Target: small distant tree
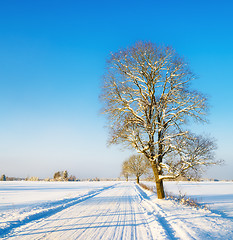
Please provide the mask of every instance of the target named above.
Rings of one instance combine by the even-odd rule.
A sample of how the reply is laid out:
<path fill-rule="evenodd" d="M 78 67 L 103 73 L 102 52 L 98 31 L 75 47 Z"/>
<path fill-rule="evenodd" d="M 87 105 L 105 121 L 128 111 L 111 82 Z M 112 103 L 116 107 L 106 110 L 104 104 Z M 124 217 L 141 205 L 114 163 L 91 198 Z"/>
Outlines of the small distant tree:
<path fill-rule="evenodd" d="M 76 181 L 76 177 L 73 175 L 71 175 L 68 179 L 68 181 Z"/>
<path fill-rule="evenodd" d="M 28 177 L 24 180 L 29 181 L 39 181 L 39 178 L 34 176 L 30 177 Z"/>
<path fill-rule="evenodd" d="M 0 179 L 0 181 L 6 181 L 6 177 L 5 174 L 3 174 Z"/>
<path fill-rule="evenodd" d="M 125 160 L 122 164 L 122 168 L 121 175 L 123 175 L 125 178 L 127 182 L 128 180 L 128 179 L 131 173 L 130 172 L 128 160 Z"/>
<path fill-rule="evenodd" d="M 68 173 L 66 169 L 63 173 L 63 180 L 68 181 Z"/>
<path fill-rule="evenodd" d="M 54 176 L 54 180 L 56 181 L 61 180 L 62 172 L 59 171 L 55 173 Z"/>
<path fill-rule="evenodd" d="M 57 181 L 68 181 L 68 174 L 67 170 L 63 171 L 59 171 L 54 174 L 54 180 Z"/>
<path fill-rule="evenodd" d="M 139 183 L 139 178 L 144 174 L 148 173 L 150 165 L 149 166 L 149 161 L 141 154 L 136 154 L 138 155 L 134 155 L 130 156 L 128 160 L 127 161 L 128 169 L 129 173 L 135 176 L 136 178 L 136 182 Z"/>

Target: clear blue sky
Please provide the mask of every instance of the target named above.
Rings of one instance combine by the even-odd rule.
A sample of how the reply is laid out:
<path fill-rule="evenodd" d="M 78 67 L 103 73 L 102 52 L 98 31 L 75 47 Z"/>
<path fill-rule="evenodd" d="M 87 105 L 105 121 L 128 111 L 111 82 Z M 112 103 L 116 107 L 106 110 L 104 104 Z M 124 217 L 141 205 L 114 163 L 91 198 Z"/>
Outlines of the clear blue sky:
<path fill-rule="evenodd" d="M 98 99 L 100 88 L 101 77 L 104 72 L 105 60 L 109 53 L 130 45 L 139 40 L 149 40 L 153 42 L 171 45 L 183 56 L 188 60 L 193 70 L 200 77 L 194 84 L 195 88 L 208 95 L 211 107 L 209 116 L 210 124 L 205 126 L 195 127 L 195 131 L 209 133 L 218 140 L 218 146 L 217 156 L 226 160 L 226 166 L 210 170 L 207 176 L 215 178 L 224 178 L 233 179 L 233 34 L 233 1 L 155 1 L 125 1 L 121 0 L 115 1 L 44 1 L 15 1 L 10 0 L 0 2 L 0 174 L 22 177 L 30 176 L 51 177 L 55 171 L 67 169 L 71 173 L 81 178 L 90 177 L 118 177 L 122 161 L 129 155 L 128 151 L 121 151 L 120 147 L 106 148 L 107 131 L 104 127 L 105 123 L 105 118 L 99 114 L 101 106 Z"/>

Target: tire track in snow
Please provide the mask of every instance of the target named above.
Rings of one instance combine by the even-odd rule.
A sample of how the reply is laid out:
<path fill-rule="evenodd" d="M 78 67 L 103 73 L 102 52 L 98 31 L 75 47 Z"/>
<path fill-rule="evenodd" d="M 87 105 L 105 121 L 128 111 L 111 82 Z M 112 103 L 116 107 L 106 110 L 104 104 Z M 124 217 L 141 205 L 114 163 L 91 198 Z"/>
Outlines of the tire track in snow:
<path fill-rule="evenodd" d="M 99 220 L 98 219 L 103 217 L 104 216 L 109 215 L 107 214 L 111 212 L 111 210 L 110 208 L 106 210 L 105 207 L 106 206 L 101 206 L 102 201 L 100 200 L 99 199 L 98 203 L 94 202 L 91 203 L 92 207 L 96 209 L 93 215 L 95 215 L 95 218 L 93 219 L 89 219 L 89 222 L 84 224 L 86 227 L 85 228 L 81 234 L 75 236 L 75 239 L 81 239 L 82 237 L 82 235 L 84 235 L 86 230 L 92 228 L 93 223 L 99 223 L 95 221 Z M 99 234 L 100 233 L 96 230 L 90 235 L 90 239 L 101 239 L 102 237 L 103 236 L 99 236 L 99 238 L 97 238 Z M 109 225 L 108 218 L 104 218 L 106 219 L 105 221 L 101 223 L 101 227 L 108 225 Z M 114 204 L 117 205 L 117 203 Z M 106 195 L 106 192 L 105 193 Z M 101 210 L 103 211 L 100 211 Z"/>
<path fill-rule="evenodd" d="M 132 196 L 128 196 L 124 201 L 125 196 L 128 194 L 128 190 L 132 190 L 131 185 L 126 191 L 124 188 L 123 192 L 121 187 L 113 189 L 112 190 L 103 192 L 103 193 L 95 198 L 88 200 L 88 206 L 87 213 L 91 212 L 92 213 L 89 217 L 85 223 L 85 228 L 79 229 L 79 233 L 68 239 L 87 239 L 87 235 L 89 239 L 136 239 L 136 237 L 132 238 L 128 238 L 124 237 L 125 235 L 125 228 L 127 228 L 126 215 L 131 216 L 134 211 L 129 211 L 128 209 L 131 204 L 124 204 L 124 202 L 130 203 Z M 77 226 L 81 226 L 79 222 L 77 222 Z M 96 209 L 94 213 L 92 210 L 92 208 Z M 61 234 L 59 239 L 62 239 Z M 85 201 L 82 205 L 86 203 Z"/>
<path fill-rule="evenodd" d="M 78 206 L 78 214 L 79 214 L 75 223 L 76 228 L 72 229 L 72 222 L 69 223 L 69 225 L 66 225 L 67 229 L 62 229 L 59 227 L 53 227 L 52 232 L 48 231 L 47 233 L 37 232 L 36 234 L 40 234 L 39 238 L 35 238 L 35 233 L 31 230 L 30 232 L 34 239 L 105 239 L 116 239 L 112 237 L 114 236 L 118 236 L 119 232 L 119 228 L 123 227 L 120 221 L 122 222 L 119 216 L 118 212 L 122 212 L 122 204 L 118 201 L 113 201 L 117 198 L 114 196 L 112 191 L 117 191 L 119 189 L 110 188 L 109 191 L 105 191 L 101 193 L 102 195 L 95 196 L 94 198 L 91 198 L 77 206 L 76 205 L 60 213 L 59 212 L 59 217 L 61 221 L 63 215 L 67 215 L 67 210 L 69 211 L 71 217 L 77 214 L 76 212 Z M 111 198 L 111 208 L 109 208 L 104 204 L 105 200 L 106 197 L 108 202 Z M 37 228 L 42 229 L 46 224 L 45 222 L 42 226 L 40 222 Z M 107 229 L 107 233 L 99 229 L 103 229 Z M 30 235 L 28 230 L 26 235 Z M 53 220 L 55 221 L 57 219 L 50 219 L 50 221 Z M 122 215 L 124 220 L 124 214 L 119 214 Z M 113 223 L 114 226 L 110 225 Z M 68 229 L 70 225 L 70 229 Z M 111 191 L 110 193 L 107 192 Z M 122 238 L 117 238 L 118 239 Z"/>
<path fill-rule="evenodd" d="M 140 203 L 141 207 L 147 216 L 147 221 L 150 229 L 154 228 L 154 231 L 152 232 L 159 232 L 157 233 L 161 236 L 157 238 L 160 239 L 169 239 L 173 240 L 177 239 L 174 235 L 173 233 L 174 231 L 171 227 L 166 221 L 166 220 L 162 218 L 158 212 L 155 212 L 155 210 L 150 202 L 150 201 L 147 195 L 139 186 L 135 184 L 135 191 L 136 191 L 141 202 Z M 153 237 L 150 239 L 154 239 Z"/>
<path fill-rule="evenodd" d="M 196 240 L 197 239 L 195 234 L 192 229 L 191 229 L 185 225 L 185 222 L 178 219 L 176 219 L 176 222 L 172 221 L 173 220 L 167 221 L 166 219 L 170 217 L 166 214 L 166 213 L 158 204 L 154 204 L 153 206 L 158 212 L 163 222 L 172 228 L 176 236 L 182 239 L 189 240 L 187 239 L 191 239 Z M 175 239 L 177 239 L 176 237 Z"/>
<path fill-rule="evenodd" d="M 188 232 L 191 229 L 184 223 L 178 219 L 172 220 L 168 213 L 160 205 L 152 201 L 139 186 L 133 183 L 121 183 L 123 184 L 113 185 L 103 189 L 91 197 L 90 195 L 78 205 L 76 204 L 66 208 L 56 214 L 53 214 L 47 218 L 41 218 L 37 221 L 33 221 L 21 228 L 17 228 L 8 237 L 11 239 L 22 239 L 26 240 L 37 239 L 86 239 L 110 240 L 115 239 L 135 240 L 172 239 L 194 239 Z M 181 224 L 185 225 L 182 229 Z"/>
<path fill-rule="evenodd" d="M 164 237 L 157 237 L 157 232 L 152 233 L 148 224 L 147 219 L 148 218 L 140 204 L 140 199 L 133 183 L 123 183 L 114 188 L 104 191 L 100 194 L 81 203 L 56 214 L 46 219 L 42 219 L 37 222 L 33 222 L 20 228 L 9 236 L 10 239 L 22 239 L 26 240 L 37 239 L 82 239 L 99 239 L 108 240 L 117 239 L 134 240 L 164 239 Z"/>
<path fill-rule="evenodd" d="M 107 204 L 111 206 L 105 206 L 103 210 L 103 212 L 100 212 L 98 218 L 103 220 L 102 221 L 100 225 L 96 228 L 94 233 L 91 235 L 87 235 L 92 239 L 105 239 L 103 240 L 110 239 L 136 239 L 138 238 L 134 237 L 131 234 L 131 238 L 125 237 L 125 233 L 127 236 L 127 230 L 125 230 L 129 227 L 126 220 L 127 216 L 127 215 L 132 216 L 134 212 L 135 211 L 130 211 L 130 213 L 128 208 L 132 209 L 132 208 L 131 204 L 122 204 L 122 202 L 125 202 L 130 203 L 132 199 L 132 196 L 127 196 L 127 195 L 131 189 L 132 192 L 132 188 L 129 189 L 122 191 L 122 189 L 119 185 L 120 189 L 117 188 L 113 190 L 115 193 L 113 196 L 113 192 L 107 193 L 109 192 L 106 192 L 102 193 L 106 196 L 102 197 L 104 202 L 104 198 L 109 198 L 109 203 Z M 105 231 L 100 231 L 101 226 L 102 227 L 107 230 Z M 136 231 L 131 231 L 134 235 L 135 236 L 135 232 Z M 78 239 L 82 239 L 79 234 Z M 99 201 L 100 205 L 104 203 Z M 129 221 L 133 221 L 131 218 Z M 86 239 L 86 236 L 84 236 L 84 239 Z M 98 206 L 97 202 L 95 204 Z M 104 218 L 101 217 L 104 216 Z"/>
<path fill-rule="evenodd" d="M 144 218 L 143 223 L 145 224 L 146 232 L 148 239 L 154 240 L 153 239 L 153 237 L 150 226 L 149 227 L 148 219 L 146 218 Z M 134 191 L 136 192 L 139 204 L 139 206 L 142 210 L 142 212 L 145 212 L 145 208 L 143 208 L 143 206 L 141 204 L 141 197 L 138 193 L 137 189 L 135 187 Z M 143 235 L 143 233 L 140 234 Z"/>
<path fill-rule="evenodd" d="M 115 187 L 118 183 L 113 185 L 101 188 L 102 189 L 94 190 L 81 196 L 75 198 L 62 200 L 57 201 L 59 205 L 57 206 L 56 203 L 52 203 L 56 206 L 48 209 L 43 210 L 40 212 L 30 215 L 25 218 L 21 220 L 11 222 L 8 226 L 5 227 L 0 229 L 0 236 L 1 238 L 6 237 L 6 235 L 17 228 L 29 223 L 42 219 L 49 217 L 63 210 L 73 206 L 79 203 L 94 197 L 104 191 Z"/>
<path fill-rule="evenodd" d="M 168 238 L 173 240 L 180 239 L 196 239 L 195 234 L 195 233 L 190 232 L 191 229 L 185 226 L 183 222 L 179 220 L 179 224 L 167 220 L 167 216 L 168 217 L 161 207 L 158 204 L 154 203 L 152 204 L 149 199 L 146 193 L 142 190 L 140 186 L 136 185 L 136 189 L 138 190 L 138 193 L 142 201 L 142 205 L 149 214 L 151 214 L 156 217 L 157 221 L 161 224 L 164 229 L 166 233 Z"/>

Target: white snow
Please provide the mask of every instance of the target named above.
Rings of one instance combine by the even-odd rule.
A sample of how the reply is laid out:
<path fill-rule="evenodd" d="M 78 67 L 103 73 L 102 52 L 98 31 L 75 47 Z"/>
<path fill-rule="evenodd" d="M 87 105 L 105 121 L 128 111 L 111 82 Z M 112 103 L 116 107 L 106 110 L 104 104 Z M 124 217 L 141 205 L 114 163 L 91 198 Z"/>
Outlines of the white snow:
<path fill-rule="evenodd" d="M 144 191 L 136 184 L 132 182 L 59 182 L 53 183 L 49 182 L 0 182 L 0 236 L 4 239 L 99 239 L 141 239 L 139 240 L 157 239 L 233 239 L 233 219 L 231 215 L 226 215 L 215 213 L 201 209 L 197 209 L 181 205 L 175 201 L 167 200 L 157 200 L 155 194 L 148 191 Z M 205 188 L 209 188 L 209 201 L 214 207 L 215 199 L 225 199 L 231 205 L 229 199 L 232 184 L 221 186 L 216 183 L 206 183 L 207 187 L 203 183 L 199 183 L 203 185 L 203 191 L 205 194 Z M 171 185 L 166 183 L 166 188 L 179 192 L 178 188 L 173 181 Z M 193 190 L 189 190 L 193 195 L 198 196 L 198 187 L 193 185 Z M 214 194 L 211 195 L 211 189 L 215 189 Z M 183 190 L 187 187 L 188 190 L 190 186 L 184 185 Z"/>
<path fill-rule="evenodd" d="M 216 213 L 222 214 L 224 216 L 233 218 L 233 182 L 226 182 L 222 181 L 216 182 L 209 181 L 201 182 L 190 182 L 182 181 L 178 182 L 174 181 L 164 181 L 164 187 L 166 192 L 175 196 L 184 195 L 191 198 L 199 203 L 208 207 L 212 211 Z M 146 185 L 155 187 L 155 183 L 151 182 L 144 182 Z"/>
<path fill-rule="evenodd" d="M 7 232 L 13 228 L 39 218 L 42 216 L 47 216 L 59 211 L 79 201 L 81 201 L 106 188 L 114 184 L 111 182 L 63 182 L 36 182 L 17 181 L 13 182 L 0 182 L 0 237 L 2 232 Z"/>

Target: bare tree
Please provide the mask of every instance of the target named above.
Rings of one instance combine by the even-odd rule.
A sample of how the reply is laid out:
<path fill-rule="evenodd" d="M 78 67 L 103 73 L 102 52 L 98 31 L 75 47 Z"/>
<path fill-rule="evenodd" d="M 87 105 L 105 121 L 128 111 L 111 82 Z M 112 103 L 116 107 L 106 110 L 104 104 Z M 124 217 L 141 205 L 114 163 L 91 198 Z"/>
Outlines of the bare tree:
<path fill-rule="evenodd" d="M 122 174 L 125 178 L 127 182 L 128 180 L 128 179 L 131 173 L 130 172 L 129 165 L 127 160 L 125 160 L 122 164 L 121 176 Z"/>
<path fill-rule="evenodd" d="M 6 181 L 6 177 L 5 174 L 3 174 L 0 179 L 0 181 Z"/>
<path fill-rule="evenodd" d="M 63 173 L 63 179 L 64 181 L 68 181 L 68 173 L 66 169 Z"/>
<path fill-rule="evenodd" d="M 59 171 L 54 174 L 54 180 L 57 181 L 68 181 L 68 174 L 67 170 L 63 171 Z"/>
<path fill-rule="evenodd" d="M 74 175 L 70 175 L 68 179 L 68 181 L 76 181 L 76 177 Z"/>
<path fill-rule="evenodd" d="M 191 89 L 190 84 L 195 77 L 188 65 L 171 47 L 159 46 L 150 42 L 138 42 L 135 45 L 112 54 L 107 61 L 106 71 L 104 79 L 101 98 L 104 104 L 103 112 L 108 115 L 110 134 L 109 144 L 116 144 L 120 143 L 135 148 L 137 152 L 145 155 L 150 162 L 152 167 L 156 183 L 158 199 L 164 198 L 163 179 L 175 177 L 174 174 L 169 175 L 168 165 L 165 165 L 163 161 L 167 155 L 177 151 L 177 154 L 181 152 L 175 143 L 182 138 L 185 145 L 189 138 L 190 134 L 185 128 L 186 122 L 196 120 L 202 122 L 206 121 L 205 117 L 207 110 L 206 98 L 200 93 Z M 184 172 L 185 165 L 179 164 L 179 171 Z"/>
<path fill-rule="evenodd" d="M 182 136 L 178 137 L 173 141 L 174 145 L 173 147 L 175 150 L 166 156 L 163 163 L 160 163 L 163 167 L 165 174 L 167 174 L 166 178 L 174 179 L 180 177 L 180 176 L 197 179 L 201 176 L 206 167 L 217 164 L 221 164 L 224 162 L 221 160 L 215 160 L 215 153 L 216 147 L 215 140 L 209 137 L 205 137 L 201 135 L 197 135 L 189 133 L 188 137 L 184 138 Z"/>
<path fill-rule="evenodd" d="M 59 172 L 55 172 L 54 175 L 54 180 L 56 181 L 61 180 L 62 174 L 62 172 L 58 171 Z"/>
<path fill-rule="evenodd" d="M 136 154 L 138 155 L 133 155 L 129 157 L 129 159 L 124 162 L 127 164 L 127 168 L 128 172 L 130 175 L 134 175 L 136 178 L 136 182 L 139 183 L 139 180 L 142 175 L 148 173 L 149 169 L 149 162 L 145 157 L 145 156 L 141 154 Z"/>

